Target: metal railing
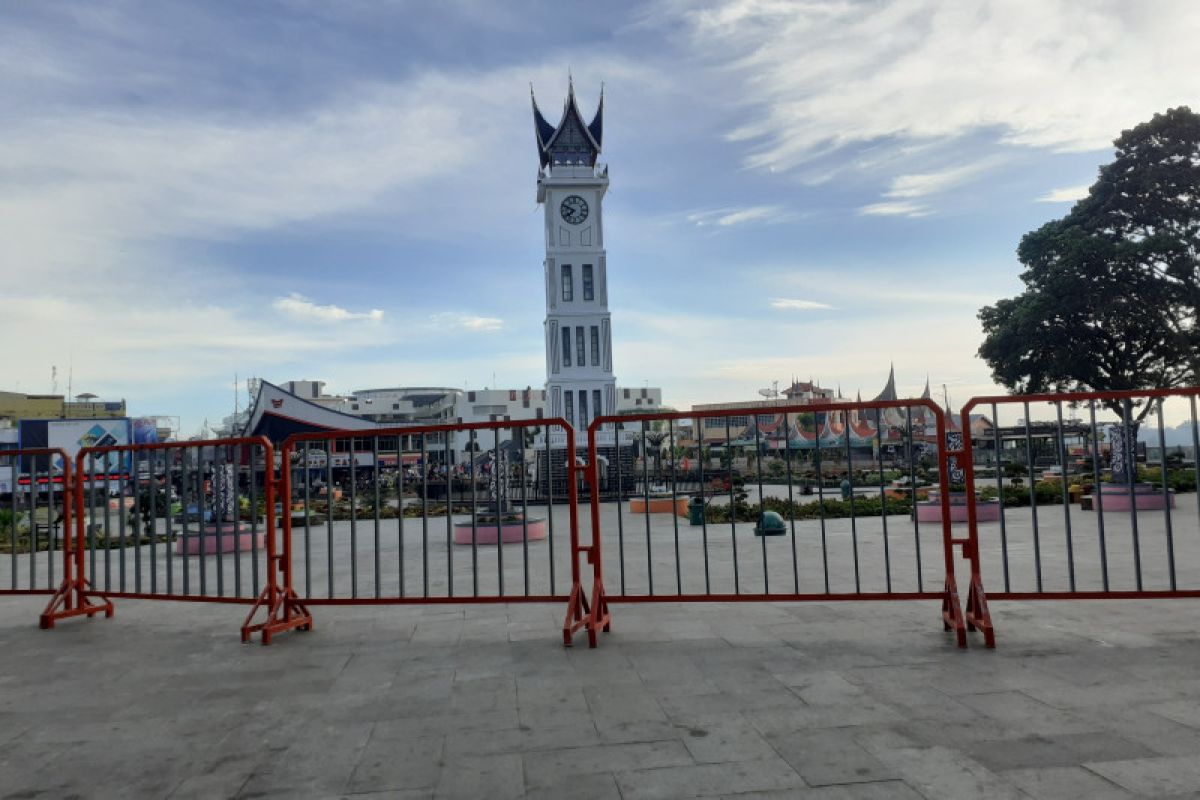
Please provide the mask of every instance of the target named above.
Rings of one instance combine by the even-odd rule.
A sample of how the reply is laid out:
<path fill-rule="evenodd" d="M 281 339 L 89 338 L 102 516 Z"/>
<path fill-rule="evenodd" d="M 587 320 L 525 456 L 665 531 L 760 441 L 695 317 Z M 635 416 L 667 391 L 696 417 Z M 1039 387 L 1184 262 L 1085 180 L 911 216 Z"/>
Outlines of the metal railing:
<path fill-rule="evenodd" d="M 311 605 L 404 603 L 567 602 L 563 643 L 585 628 L 591 645 L 612 624 L 610 602 L 941 600 L 943 624 L 963 647 L 971 629 L 996 643 L 988 599 L 1038 599 L 1200 597 L 1200 497 L 1182 502 L 1200 483 L 1199 387 L 1178 389 L 972 398 L 956 421 L 929 399 L 789 405 L 602 417 L 588 427 L 586 453 L 577 452 L 576 433 L 562 418 L 297 434 L 276 449 L 263 438 L 85 448 L 72 460 L 57 449 L 6 451 L 16 483 L 0 510 L 0 594 L 52 594 L 40 624 L 76 615 L 113 614 L 112 597 L 251 604 L 241 638 L 312 627 Z M 955 577 L 955 548 L 960 546 L 970 577 L 964 614 Z M 590 534 L 583 542 L 577 508 L 586 493 Z M 956 520 L 967 526 L 961 539 L 952 534 Z M 581 557 L 593 568 L 586 587 Z M 1141 432 L 1121 421 L 1142 418 Z"/>
<path fill-rule="evenodd" d="M 283 581 L 303 607 L 344 604 L 399 604 L 568 601 L 579 584 L 574 432 L 563 419 L 538 419 L 295 434 L 281 445 L 282 547 Z M 418 444 L 417 464 L 404 465 L 403 436 Z M 349 455 L 349 467 L 334 471 L 334 454 Z M 566 431 L 565 445 L 553 446 L 551 431 Z M 464 440 L 462 452 L 451 449 L 457 436 Z M 429 439 L 437 435 L 441 444 L 431 449 Z M 570 623 L 564 636 L 570 642 Z"/>
<path fill-rule="evenodd" d="M 966 426 L 983 421 L 984 432 L 964 438 L 962 449 L 948 454 L 962 459 L 966 486 L 968 540 L 963 550 L 972 570 L 967 610 L 969 624 L 982 628 L 990 645 L 995 642 L 987 599 L 1107 599 L 1200 597 L 1200 537 L 1196 537 L 1199 508 L 1177 506 L 1173 482 L 1194 490 L 1199 480 L 1196 400 L 1200 387 L 1171 389 L 976 397 L 963 406 L 961 418 Z M 1168 405 L 1190 430 L 1191 466 L 1169 457 L 1164 410 Z M 999 418 L 1007 412 L 1021 414 L 1014 424 L 1006 424 Z M 1138 434 L 1148 427 L 1149 437 Z"/>
<path fill-rule="evenodd" d="M 950 530 L 947 467 L 940 443 L 947 429 L 943 410 L 927 399 L 874 402 L 844 402 L 600 417 L 588 427 L 591 542 L 585 548 L 595 568 L 589 638 L 610 626 L 609 601 L 942 600 L 944 624 L 965 647 L 966 628 L 957 597 Z M 597 432 L 614 431 L 615 446 L 597 447 Z M 933 507 L 932 524 L 921 524 L 923 506 Z M 616 582 L 606 585 L 604 575 L 616 572 Z M 700 490 L 684 493 L 683 480 Z"/>
<path fill-rule="evenodd" d="M 72 511 L 69 501 L 70 466 L 65 452 L 59 449 L 42 448 L 4 451 L 2 455 L 11 470 L 12 478 L 7 501 L 0 502 L 0 594 L 53 594 L 67 567 L 65 560 L 60 560 L 58 553 L 67 554 L 66 538 Z"/>

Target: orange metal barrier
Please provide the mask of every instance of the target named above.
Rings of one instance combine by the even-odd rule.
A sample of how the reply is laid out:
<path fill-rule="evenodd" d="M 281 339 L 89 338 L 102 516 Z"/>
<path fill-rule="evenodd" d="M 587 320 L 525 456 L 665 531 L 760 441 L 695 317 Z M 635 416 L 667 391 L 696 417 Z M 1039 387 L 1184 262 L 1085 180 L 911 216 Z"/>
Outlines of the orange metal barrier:
<path fill-rule="evenodd" d="M 985 582 L 1002 585 L 991 599 L 1103 599 L 1200 597 L 1200 537 L 1175 535 L 1200 507 L 1177 513 L 1171 483 L 1191 476 L 1200 485 L 1200 464 L 1167 463 L 1163 403 L 1188 403 L 1194 452 L 1200 452 L 1197 388 L 971 398 L 957 422 L 929 399 L 748 406 L 709 411 L 608 416 L 590 421 L 585 460 L 578 455 L 575 430 L 562 418 L 295 434 L 277 452 L 264 437 L 88 448 L 71 460 L 59 449 L 12 451 L 5 458 L 29 460 L 28 489 L 10 492 L 9 563 L 0 563 L 0 594 L 53 594 L 39 622 L 114 613 L 112 597 L 249 604 L 241 639 L 313 627 L 312 606 L 332 604 L 565 602 L 564 645 L 584 628 L 591 646 L 612 626 L 612 604 L 626 602 L 939 600 L 944 627 L 965 647 L 969 631 L 980 630 L 988 647 L 996 645 Z M 1128 417 L 1138 403 L 1157 413 L 1159 462 L 1138 462 L 1136 434 L 1115 428 L 1127 469 L 1125 483 L 1113 479 L 1096 414 L 1107 404 Z M 1021 487 L 1004 473 L 1028 469 L 1029 527 L 1004 508 Z M 997 500 L 979 498 L 988 478 L 977 479 L 977 458 L 992 436 Z M 349 494 L 349 524 L 333 529 L 335 458 Z M 964 613 L 955 580 L 955 547 L 968 562 L 971 576 Z M 1090 469 L 1093 516 L 1081 517 L 1074 485 Z M 992 408 L 991 432 L 972 436 L 972 410 Z M 589 503 L 590 538 L 582 542 L 578 510 L 581 490 Z M 996 410 L 1016 405 L 1024 414 L 1017 426 L 1001 427 Z M 453 435 L 466 439 L 466 461 L 449 470 Z M 233 523 L 205 507 L 231 500 L 238 509 Z M 1037 479 L 1037 458 L 1059 459 L 1057 482 L 1052 468 Z M 998 537 L 980 537 L 983 512 L 998 523 Z M 1073 458 L 1087 468 L 1067 463 L 1070 434 L 1086 441 Z M 966 505 L 966 536 L 953 536 L 953 519 Z M 569 540 L 555 552 L 555 508 Z M 1031 421 L 1036 404 L 1050 404 L 1052 420 Z M 952 512 L 950 488 L 965 486 L 963 503 Z M 1136 468 L 1158 476 L 1154 486 L 1135 482 Z M 510 524 L 502 514 L 508 500 L 521 505 Z M 1087 410 L 1087 419 L 1064 419 L 1063 408 Z M 570 589 L 560 592 L 555 570 L 569 573 Z M 17 528 L 28 513 L 29 549 Z M 62 559 L 56 558 L 57 524 L 62 524 Z M 326 518 L 317 523 L 318 497 L 324 495 Z M 538 504 L 546 508 L 544 520 L 527 515 Z M 757 510 L 747 502 L 757 482 Z M 943 556 L 924 564 L 923 551 Z M 494 515 L 479 506 L 491 497 Z"/>
<path fill-rule="evenodd" d="M 267 608 L 266 621 L 243 629 L 244 638 L 260 630 L 265 644 L 276 633 L 295 628 L 309 630 L 314 622 L 309 608 L 321 605 L 529 602 L 568 602 L 563 632 L 567 646 L 589 610 L 580 585 L 576 476 L 578 470 L 573 429 L 564 420 L 552 418 L 294 434 L 280 446 L 279 496 L 284 504 L 298 507 L 283 514 L 278 587 L 268 587 L 256 608 Z M 554 511 L 558 500 L 567 504 L 571 590 L 560 594 L 553 580 L 564 553 L 555 554 Z M 335 491 L 348 504 L 348 525 L 334 531 Z M 467 461 L 452 464 L 451 436 L 465 434 Z M 531 497 L 546 506 L 546 518 L 534 519 L 527 514 Z M 339 461 L 342 487 L 335 487 L 334 459 Z M 530 553 L 540 547 L 549 561 L 534 560 Z M 505 563 L 505 548 L 520 544 L 520 553 L 513 551 Z M 495 561 L 495 572 L 484 570 L 483 560 Z M 527 446 L 534 430 L 542 440 Z M 303 532 L 301 549 L 296 546 L 297 529 Z M 404 458 L 416 455 L 416 461 L 406 468 Z M 418 452 L 404 452 L 405 440 Z M 539 475 L 531 488 L 531 471 Z M 523 590 L 510 589 L 515 580 Z"/>
<path fill-rule="evenodd" d="M 1200 387 L 1166 389 L 974 397 L 963 406 L 960 418 L 969 429 L 973 411 L 991 409 L 992 433 L 981 437 L 964 435 L 961 446 L 947 451 L 948 457 L 961 459 L 967 488 L 967 538 L 954 542 L 961 545 L 971 571 L 966 613 L 968 626 L 982 630 L 989 647 L 995 644 L 994 628 L 984 588 L 986 563 L 980 533 L 985 480 L 976 480 L 977 445 L 992 445 L 996 500 L 989 500 L 991 521 L 997 522 L 996 537 L 987 541 L 993 564 L 991 581 L 998 582 L 1002 590 L 989 592 L 993 600 L 1200 598 L 1200 552 L 1189 545 L 1196 538 L 1175 536 L 1182 515 L 1174 511 L 1175 497 L 1170 488 L 1162 404 L 1173 397 L 1188 401 L 1193 459 L 1190 471 L 1181 463 L 1175 474 L 1191 474 L 1194 487 L 1200 479 L 1197 403 Z M 1158 463 L 1140 459 L 1137 434 L 1118 422 L 1108 430 L 1117 437 L 1101 446 L 1106 422 L 1097 418 L 1098 410 L 1131 418 L 1137 406 L 1157 414 Z M 1028 483 L 1029 540 L 1013 543 L 1012 511 L 1006 511 L 1015 493 L 1006 469 Z M 1013 427 L 999 425 L 999 410 L 1016 404 L 1023 415 Z M 1139 461 L 1145 469 L 1158 470 L 1158 487 L 1137 481 Z M 1053 471 L 1038 476 L 1037 454 L 1048 449 Z M 1081 491 L 1073 497 L 1069 480 L 1091 484 L 1085 507 Z M 1048 404 L 1053 412 L 1048 420 L 1037 422 L 1032 418 L 1039 404 Z M 1073 435 L 1083 441 L 1074 457 L 1069 455 L 1066 440 Z M 1086 418 L 1064 421 L 1064 410 L 1086 410 Z M 1119 451 L 1123 469 L 1112 463 L 1115 448 Z M 1057 506 L 1061 506 L 1061 527 L 1057 521 Z M 1080 512 L 1072 513 L 1073 504 L 1080 503 Z M 1005 449 L 1015 451 L 1007 462 Z M 1115 467 L 1125 476 L 1109 474 Z"/>
<path fill-rule="evenodd" d="M 581 547 L 593 569 L 590 612 L 582 622 L 594 647 L 598 632 L 611 630 L 613 602 L 802 601 L 859 600 L 940 600 L 944 629 L 954 631 L 959 646 L 966 646 L 967 623 L 960 605 L 954 572 L 945 441 L 946 414 L 929 399 L 891 401 L 752 406 L 700 412 L 631 414 L 596 418 L 589 426 L 587 483 L 591 500 L 591 541 Z M 919 458 L 936 457 L 938 500 L 934 502 L 941 555 L 940 591 L 926 590 L 922 573 L 920 524 L 914 478 Z M 672 509 L 685 481 L 697 507 L 699 536 L 680 535 L 679 519 L 673 515 L 673 536 L 653 533 L 649 509 L 652 484 L 663 494 L 669 485 Z M 797 530 L 797 518 L 808 512 L 794 500 L 796 451 L 806 452 L 817 476 L 820 535 L 812 522 L 805 545 L 797 545 L 807 532 Z M 738 529 L 739 514 L 754 513 L 735 493 L 734 483 L 743 479 L 734 466 L 732 453 L 739 448 L 750 455 L 758 485 L 757 548 L 745 527 Z M 626 534 L 622 501 L 642 495 L 645 559 L 627 572 L 626 544 L 635 534 Z M 902 558 L 887 518 L 908 507 L 912 513 L 915 571 L 903 575 L 893 572 L 893 561 Z M 832 461 L 845 477 L 838 488 L 849 507 L 849 530 L 826 519 L 826 466 Z M 767 499 L 762 454 L 780 451 L 774 469 L 786 471 L 787 498 Z M 893 466 L 908 467 L 907 501 L 894 501 L 903 492 L 884 484 L 884 450 L 890 449 Z M 681 423 L 691 423 L 692 455 L 700 469 L 688 464 L 686 479 L 681 478 L 676 437 Z M 605 585 L 604 538 L 609 537 L 618 548 L 619 590 Z M 716 493 L 728 518 L 728 540 L 709 537 L 708 507 L 718 512 Z M 878 504 L 881 532 L 867 531 L 855 514 L 855 503 Z M 865 485 L 856 485 L 855 453 L 879 475 Z M 808 562 L 797 555 L 801 548 L 824 567 L 809 569 L 809 580 L 820 584 L 804 592 L 801 574 Z M 771 563 L 781 563 L 790 591 L 770 590 Z M 638 452 L 643 466 L 630 491 L 626 447 Z M 723 464 L 715 481 L 705 467 L 714 446 L 721 450 Z M 658 461 L 662 445 L 668 445 L 669 475 L 656 464 L 654 481 L 649 474 L 649 460 Z M 761 555 L 762 571 L 743 568 L 741 561 Z M 600 516 L 605 499 L 616 503 L 606 512 L 615 518 L 605 527 Z M 767 516 L 769 503 L 783 509 L 788 519 Z M 853 564 L 853 584 L 847 562 L 839 581 L 837 558 Z M 768 537 L 775 534 L 792 546 L 768 545 Z M 864 587 L 873 577 L 881 581 L 878 591 Z M 706 431 L 717 429 L 715 438 L 705 439 Z M 723 574 L 728 585 L 714 587 Z M 634 583 L 646 585 L 642 592 L 631 588 Z M 696 565 L 685 574 L 685 563 Z"/>
<path fill-rule="evenodd" d="M 84 571 L 83 553 L 73 534 L 75 476 L 67 453 L 55 447 L 4 451 L 4 457 L 11 462 L 12 477 L 8 507 L 7 550 L 9 558 L 8 588 L 0 587 L 0 594 L 35 594 L 48 593 L 53 595 L 39 618 L 41 628 L 52 628 L 58 619 L 103 612 L 108 616 L 112 616 L 112 604 L 106 601 L 97 604 L 86 596 L 88 586 Z M 20 553 L 19 518 L 22 505 L 28 510 L 28 553 Z M 61 531 L 62 573 L 60 583 L 55 587 L 56 546 Z M 43 532 L 46 539 L 45 561 L 39 571 L 38 560 Z M 26 572 L 17 566 L 22 556 L 27 563 L 27 578 L 24 587 L 18 580 Z M 42 521 L 37 517 L 44 501 Z M 24 494 L 24 504 L 18 499 Z"/>

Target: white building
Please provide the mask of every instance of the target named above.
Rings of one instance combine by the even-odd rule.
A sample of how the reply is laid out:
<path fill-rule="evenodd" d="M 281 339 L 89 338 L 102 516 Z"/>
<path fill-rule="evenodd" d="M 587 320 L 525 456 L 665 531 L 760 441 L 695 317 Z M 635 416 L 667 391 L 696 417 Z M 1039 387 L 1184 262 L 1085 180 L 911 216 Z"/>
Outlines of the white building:
<path fill-rule="evenodd" d="M 586 430 L 593 417 L 615 413 L 617 405 L 612 359 L 611 317 L 608 306 L 602 201 L 609 185 L 607 167 L 596 164 L 601 147 L 603 116 L 603 94 L 593 120 L 586 124 L 579 110 L 571 83 L 558 126 L 549 125 L 533 100 L 535 131 L 539 154 L 536 201 L 544 207 L 546 315 L 545 322 L 547 416 L 562 416 L 579 431 Z"/>

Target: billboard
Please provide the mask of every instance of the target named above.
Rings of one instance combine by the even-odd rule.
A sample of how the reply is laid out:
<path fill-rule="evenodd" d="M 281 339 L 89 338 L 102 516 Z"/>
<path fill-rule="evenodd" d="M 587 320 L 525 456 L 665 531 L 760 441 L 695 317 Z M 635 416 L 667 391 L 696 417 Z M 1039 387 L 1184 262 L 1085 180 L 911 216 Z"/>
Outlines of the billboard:
<path fill-rule="evenodd" d="M 144 417 L 132 419 L 133 442 L 137 444 L 151 444 L 159 442 L 158 437 L 157 418 L 153 417 Z"/>
<path fill-rule="evenodd" d="M 72 460 L 82 448 L 127 445 L 132 442 L 132 427 L 129 418 L 113 419 L 21 420 L 19 424 L 19 447 L 26 449 L 39 448 L 59 448 L 65 451 Z M 96 468 L 111 471 L 127 470 L 130 463 L 129 453 L 110 453 L 101 461 L 97 459 Z M 61 458 L 55 456 L 52 466 L 53 471 L 62 471 Z M 23 464 L 23 471 L 29 471 L 29 467 Z"/>

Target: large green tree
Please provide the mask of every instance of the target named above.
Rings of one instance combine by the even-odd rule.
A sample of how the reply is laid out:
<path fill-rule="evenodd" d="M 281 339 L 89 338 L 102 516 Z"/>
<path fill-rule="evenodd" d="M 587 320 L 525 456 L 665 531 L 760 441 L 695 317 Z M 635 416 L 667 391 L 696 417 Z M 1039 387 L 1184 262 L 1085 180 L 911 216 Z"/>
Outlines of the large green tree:
<path fill-rule="evenodd" d="M 1050 222 L 1022 237 L 1018 250 L 1025 292 L 979 311 L 985 337 L 978 353 L 992 369 L 994 380 L 1017 392 L 1112 390 L 1177 386 L 1195 382 L 1200 371 L 1200 216 L 1200 116 L 1181 106 L 1123 133 L 1115 141 L 1115 160 L 1101 168 L 1098 180 L 1064 218 Z M 1141 420 L 1153 406 L 1141 405 L 1130 422 Z M 1107 405 L 1124 418 L 1127 411 L 1116 401 Z"/>

